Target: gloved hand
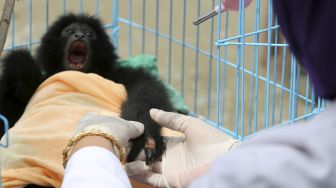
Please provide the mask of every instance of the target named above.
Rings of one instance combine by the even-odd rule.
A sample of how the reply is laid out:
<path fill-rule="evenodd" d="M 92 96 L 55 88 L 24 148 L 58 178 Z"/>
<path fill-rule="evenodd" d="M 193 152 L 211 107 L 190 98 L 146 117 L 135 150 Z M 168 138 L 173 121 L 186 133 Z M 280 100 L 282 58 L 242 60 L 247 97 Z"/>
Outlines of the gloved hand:
<path fill-rule="evenodd" d="M 121 118 L 111 116 L 101 115 L 97 113 L 93 113 L 91 112 L 87 114 L 82 118 L 81 118 L 77 126 L 77 128 L 74 134 L 75 135 L 81 132 L 91 130 L 99 130 L 104 131 L 110 134 L 119 140 L 122 145 L 126 148 L 129 147 L 129 140 L 135 138 L 139 136 L 143 133 L 144 129 L 144 127 L 142 123 L 132 121 L 128 121 Z"/>
<path fill-rule="evenodd" d="M 149 166 L 146 166 L 145 161 L 139 160 L 126 164 L 126 169 L 128 176 L 144 183 L 150 184 L 156 187 L 185 187 L 194 179 L 204 174 L 207 170 L 211 162 L 218 156 L 234 148 L 239 142 L 224 133 L 209 125 L 199 119 L 175 113 L 152 109 L 150 112 L 152 119 L 162 126 L 170 129 L 184 133 L 186 137 L 171 137 L 167 138 L 166 150 L 162 157 L 162 162 L 157 162 L 149 172 Z"/>
<path fill-rule="evenodd" d="M 222 0 L 222 2 L 220 8 L 221 12 L 230 10 L 237 11 L 239 10 L 239 4 L 240 0 Z M 252 0 L 244 0 L 244 8 L 245 8 L 250 5 L 250 4 Z M 219 6 L 219 5 L 215 7 L 215 8 L 218 13 Z"/>

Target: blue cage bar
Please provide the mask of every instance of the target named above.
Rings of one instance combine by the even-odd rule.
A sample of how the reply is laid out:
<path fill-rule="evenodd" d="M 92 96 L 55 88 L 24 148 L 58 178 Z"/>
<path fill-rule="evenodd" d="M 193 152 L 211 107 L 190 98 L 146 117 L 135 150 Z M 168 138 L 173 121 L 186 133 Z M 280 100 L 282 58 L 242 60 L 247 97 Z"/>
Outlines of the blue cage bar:
<path fill-rule="evenodd" d="M 47 29 L 50 23 L 60 15 L 70 12 L 84 13 L 99 16 L 103 21 L 122 59 L 139 54 L 150 54 L 157 57 L 157 64 L 163 79 L 165 80 L 180 92 L 190 110 L 190 114 L 203 119 L 212 125 L 238 139 L 243 140 L 258 131 L 276 126 L 288 125 L 296 121 L 306 119 L 323 110 L 325 102 L 316 96 L 307 75 L 291 53 L 288 45 L 284 39 L 273 11 L 271 0 L 254 0 L 249 7 L 244 8 L 244 1 L 240 0 L 240 6 L 238 11 L 225 12 L 197 26 L 191 24 L 195 18 L 208 12 L 221 2 L 218 0 L 205 1 L 179 0 L 127 0 L 123 1 L 115 0 L 62 0 L 23 0 L 16 3 L 9 33 L 4 53 L 15 48 L 27 48 L 34 52 L 41 36 Z M 8 135 L 1 141 L 1 147 L 8 146 Z M 1 120 L 6 121 L 4 117 L 0 116 Z M 3 125 L 8 127 L 7 122 Z"/>

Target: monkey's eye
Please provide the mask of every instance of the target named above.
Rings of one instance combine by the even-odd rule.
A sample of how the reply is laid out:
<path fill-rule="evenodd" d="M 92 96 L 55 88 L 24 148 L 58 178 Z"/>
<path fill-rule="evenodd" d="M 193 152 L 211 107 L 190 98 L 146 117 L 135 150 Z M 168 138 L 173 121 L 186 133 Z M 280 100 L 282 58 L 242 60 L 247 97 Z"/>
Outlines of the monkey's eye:
<path fill-rule="evenodd" d="M 71 29 L 69 29 L 65 31 L 69 34 L 74 34 L 75 31 Z"/>
<path fill-rule="evenodd" d="M 90 37 L 91 35 L 92 37 L 92 33 L 90 32 L 86 32 L 85 35 Z"/>

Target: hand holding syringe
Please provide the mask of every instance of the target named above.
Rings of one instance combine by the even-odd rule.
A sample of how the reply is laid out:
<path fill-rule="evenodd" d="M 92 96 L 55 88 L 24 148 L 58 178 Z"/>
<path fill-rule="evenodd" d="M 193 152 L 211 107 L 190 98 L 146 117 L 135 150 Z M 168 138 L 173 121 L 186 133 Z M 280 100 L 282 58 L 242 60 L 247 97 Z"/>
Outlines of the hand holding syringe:
<path fill-rule="evenodd" d="M 236 11 L 239 10 L 239 2 L 242 2 L 243 0 L 222 0 L 221 4 L 216 6 L 212 11 L 195 19 L 193 22 L 194 25 L 198 25 L 207 20 L 217 15 L 219 11 L 220 12 L 223 12 L 228 10 L 232 10 Z M 252 0 L 244 0 L 244 7 L 246 8 L 250 4 Z"/>

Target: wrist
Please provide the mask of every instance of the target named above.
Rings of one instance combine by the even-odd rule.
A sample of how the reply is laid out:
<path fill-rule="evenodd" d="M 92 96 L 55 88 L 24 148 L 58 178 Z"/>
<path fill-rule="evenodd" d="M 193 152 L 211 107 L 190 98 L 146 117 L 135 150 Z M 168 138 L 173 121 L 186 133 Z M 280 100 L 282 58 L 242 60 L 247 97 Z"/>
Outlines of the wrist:
<path fill-rule="evenodd" d="M 96 146 L 105 148 L 112 152 L 116 155 L 119 156 L 119 159 L 122 165 L 124 165 L 126 161 L 126 153 L 125 149 L 120 142 L 120 141 L 110 134 L 106 132 L 99 130 L 90 130 L 88 131 L 84 131 L 79 133 L 71 139 L 66 147 L 63 151 L 63 165 L 65 169 L 66 165 L 66 164 L 72 154 L 84 147 L 91 146 Z"/>
<path fill-rule="evenodd" d="M 112 143 L 107 139 L 101 136 L 86 136 L 78 141 L 74 146 L 72 150 L 69 154 L 69 158 L 76 152 L 81 149 L 90 146 L 95 146 L 107 149 L 108 150 L 114 154 L 116 155 L 116 152 L 114 151 Z"/>

